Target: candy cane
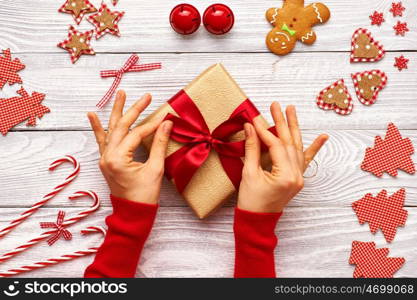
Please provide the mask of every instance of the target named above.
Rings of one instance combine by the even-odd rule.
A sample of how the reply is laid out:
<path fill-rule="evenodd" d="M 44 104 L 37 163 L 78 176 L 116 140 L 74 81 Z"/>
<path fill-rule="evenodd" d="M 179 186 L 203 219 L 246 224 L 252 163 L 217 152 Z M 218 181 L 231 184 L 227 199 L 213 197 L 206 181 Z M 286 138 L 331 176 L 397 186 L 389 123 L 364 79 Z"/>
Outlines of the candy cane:
<path fill-rule="evenodd" d="M 19 225 L 34 213 L 41 207 L 54 197 L 77 177 L 80 171 L 80 166 L 78 162 L 74 157 L 68 155 L 64 157 L 55 161 L 50 165 L 49 170 L 52 171 L 62 164 L 66 162 L 72 163 L 74 169 L 72 173 L 64 180 L 64 182 L 55 187 L 52 192 L 45 195 L 42 200 L 38 202 L 31 206 L 31 208 L 21 214 L 17 219 L 10 221 L 9 225 L 4 228 L 0 230 L 0 239 L 6 235 L 16 227 Z"/>
<path fill-rule="evenodd" d="M 79 213 L 75 216 L 63 222 L 62 225 L 65 228 L 73 224 L 86 217 L 95 211 L 99 208 L 100 202 L 98 197 L 96 193 L 92 191 L 80 191 L 69 197 L 72 200 L 77 199 L 84 196 L 88 196 L 92 198 L 94 202 L 92 206 L 88 209 Z M 17 247 L 13 250 L 0 256 L 0 263 L 5 261 L 28 249 L 34 245 L 48 238 L 53 234 L 56 233 L 56 230 L 51 230 L 43 233 L 39 236 L 30 240 L 24 244 Z"/>
<path fill-rule="evenodd" d="M 64 262 L 69 261 L 96 253 L 98 251 L 98 247 L 91 247 L 84 250 L 76 251 L 72 253 L 63 255 L 55 258 L 51 258 L 44 261 L 37 262 L 32 264 L 23 266 L 18 268 L 11 269 L 5 272 L 0 271 L 0 277 L 8 277 L 16 275 L 38 269 L 44 268 Z M 82 234 L 85 235 L 98 232 L 104 235 L 105 237 L 106 231 L 103 227 L 97 226 L 91 226 L 81 231 Z"/>

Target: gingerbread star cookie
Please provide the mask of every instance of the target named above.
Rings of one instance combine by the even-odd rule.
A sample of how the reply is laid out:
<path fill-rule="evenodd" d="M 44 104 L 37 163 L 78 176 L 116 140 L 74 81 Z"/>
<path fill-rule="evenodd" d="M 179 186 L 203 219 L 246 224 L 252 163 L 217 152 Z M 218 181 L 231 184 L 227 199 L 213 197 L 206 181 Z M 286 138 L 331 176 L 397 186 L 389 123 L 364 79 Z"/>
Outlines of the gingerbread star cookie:
<path fill-rule="evenodd" d="M 370 105 L 374 104 L 377 100 L 378 95 L 380 91 L 386 86 L 387 81 L 387 77 L 385 73 L 379 70 L 370 70 L 372 71 L 359 72 L 351 75 L 354 85 L 356 93 L 360 102 L 365 105 Z"/>
<path fill-rule="evenodd" d="M 94 32 L 93 30 L 87 31 L 82 33 L 78 31 L 72 26 L 70 26 L 67 39 L 57 45 L 57 46 L 62 48 L 66 50 L 70 53 L 72 63 L 74 63 L 78 60 L 81 55 L 85 54 L 94 55 L 95 53 L 90 44 L 90 42 Z"/>
<path fill-rule="evenodd" d="M 125 12 L 111 11 L 104 2 L 102 4 L 99 10 L 96 14 L 92 15 L 87 20 L 92 23 L 96 28 L 96 39 L 98 39 L 106 33 L 110 33 L 117 36 L 120 36 L 120 32 L 119 30 L 118 23 L 123 16 Z"/>
<path fill-rule="evenodd" d="M 377 41 L 375 41 L 371 34 L 368 30 L 363 28 L 358 28 L 354 33 L 352 37 L 351 46 L 351 51 L 350 62 L 375 62 L 380 60 L 385 56 L 385 51 L 382 45 Z"/>
<path fill-rule="evenodd" d="M 297 40 L 298 40 L 305 44 L 313 44 L 316 39 L 316 35 L 312 28 L 315 24 L 322 24 L 328 21 L 330 17 L 330 12 L 327 6 L 321 3 L 313 3 L 305 7 L 304 6 L 304 0 L 285 0 L 283 4 L 282 8 L 271 8 L 266 11 L 266 20 L 274 27 L 268 34 L 266 38 L 266 44 L 270 51 L 278 55 L 285 55 L 292 51 L 295 46 Z"/>
<path fill-rule="evenodd" d="M 317 104 L 321 109 L 328 110 L 333 110 L 337 113 L 343 115 L 347 115 L 351 113 L 353 109 L 353 103 L 352 98 L 348 91 L 343 79 L 340 79 L 320 92 L 317 98 Z"/>
<path fill-rule="evenodd" d="M 81 24 L 80 23 L 85 14 L 96 12 L 98 10 L 87 0 L 66 0 L 66 2 L 60 7 L 58 11 L 61 12 L 71 14 L 77 24 Z"/>

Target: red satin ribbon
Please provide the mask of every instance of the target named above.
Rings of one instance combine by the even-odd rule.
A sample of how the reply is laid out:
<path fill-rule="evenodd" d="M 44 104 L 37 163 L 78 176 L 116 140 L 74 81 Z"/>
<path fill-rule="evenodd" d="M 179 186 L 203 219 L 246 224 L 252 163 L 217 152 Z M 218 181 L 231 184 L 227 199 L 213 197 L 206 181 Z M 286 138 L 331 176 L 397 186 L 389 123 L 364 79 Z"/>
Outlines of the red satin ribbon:
<path fill-rule="evenodd" d="M 170 179 L 174 179 L 176 185 L 179 192 L 182 193 L 194 174 L 198 169 L 207 159 L 212 149 L 218 153 L 222 166 L 236 189 L 238 190 L 242 174 L 243 164 L 241 159 L 245 154 L 245 140 L 240 141 L 230 142 L 230 137 L 243 129 L 243 125 L 248 122 L 251 123 L 254 118 L 260 114 L 249 98 L 240 104 L 226 121 L 221 124 L 211 132 L 208 127 L 201 113 L 190 97 L 182 90 L 168 101 L 170 105 L 179 116 L 179 117 L 169 114 L 165 118 L 165 120 L 171 120 L 174 124 L 171 134 L 171 138 L 180 143 L 185 144 L 180 149 L 168 156 L 165 160 L 165 168 L 166 176 Z"/>

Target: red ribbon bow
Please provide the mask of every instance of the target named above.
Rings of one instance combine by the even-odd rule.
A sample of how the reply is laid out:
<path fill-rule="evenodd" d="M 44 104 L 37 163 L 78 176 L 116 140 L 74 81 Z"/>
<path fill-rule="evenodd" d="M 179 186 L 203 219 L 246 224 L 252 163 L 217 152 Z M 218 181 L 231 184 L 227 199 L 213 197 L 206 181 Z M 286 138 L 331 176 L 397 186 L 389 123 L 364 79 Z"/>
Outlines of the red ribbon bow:
<path fill-rule="evenodd" d="M 64 227 L 63 223 L 65 215 L 65 211 L 59 211 L 58 214 L 56 223 L 50 222 L 41 222 L 40 224 L 41 228 L 56 228 L 56 229 L 51 236 L 47 241 L 50 246 L 54 244 L 61 236 L 63 236 L 65 240 L 71 240 L 72 238 L 72 234 Z"/>
<path fill-rule="evenodd" d="M 259 115 L 259 112 L 249 99 L 246 100 L 237 107 L 228 120 L 221 124 L 211 132 L 210 131 L 201 113 L 197 107 L 187 94 L 182 90 L 168 102 L 179 116 L 179 118 L 169 113 L 164 120 L 171 120 L 174 124 L 171 134 L 171 138 L 176 141 L 185 144 L 180 149 L 170 155 L 165 159 L 166 175 L 169 179 L 173 178 L 179 192 L 182 193 L 188 183 L 200 166 L 204 163 L 212 149 L 218 153 L 222 166 L 236 189 L 239 187 L 243 167 L 243 163 L 241 159 L 245 154 L 245 140 L 230 142 L 230 137 L 243 129 L 243 125 L 248 122 L 251 123 L 253 118 Z"/>
<path fill-rule="evenodd" d="M 97 104 L 96 106 L 101 109 L 110 99 L 113 95 L 120 83 L 122 78 L 123 74 L 127 72 L 137 72 L 157 69 L 161 69 L 161 63 L 142 64 L 138 65 L 139 58 L 136 54 L 132 54 L 125 63 L 121 69 L 117 70 L 104 70 L 100 72 L 100 76 L 104 78 L 109 77 L 115 77 L 114 81 L 111 87 L 103 97 Z"/>

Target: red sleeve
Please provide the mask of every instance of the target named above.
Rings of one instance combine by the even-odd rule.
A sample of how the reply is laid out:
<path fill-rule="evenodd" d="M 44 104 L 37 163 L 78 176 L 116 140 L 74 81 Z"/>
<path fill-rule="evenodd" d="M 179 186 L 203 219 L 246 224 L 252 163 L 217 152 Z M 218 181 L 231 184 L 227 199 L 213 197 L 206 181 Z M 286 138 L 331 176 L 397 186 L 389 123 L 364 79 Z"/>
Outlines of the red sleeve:
<path fill-rule="evenodd" d="M 92 264 L 86 270 L 84 276 L 96 278 L 123 278 L 134 277 L 142 250 L 145 242 L 149 235 L 152 228 L 158 207 L 158 205 L 144 204 L 131 201 L 110 195 L 113 207 L 113 214 L 106 218 L 106 222 L 108 229 L 105 239 L 98 251 Z"/>
<path fill-rule="evenodd" d="M 274 251 L 278 241 L 275 232 L 276 225 L 282 213 L 255 213 L 240 209 L 236 207 L 234 221 L 235 249 L 235 265 L 234 278 L 249 278 L 266 277 L 271 278 L 276 276 L 275 270 Z"/>

